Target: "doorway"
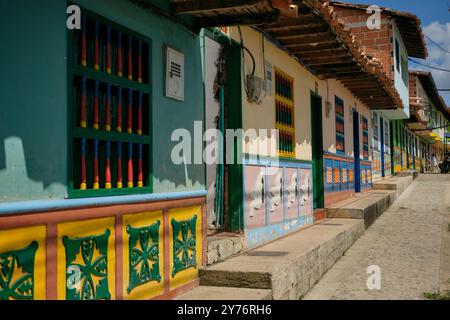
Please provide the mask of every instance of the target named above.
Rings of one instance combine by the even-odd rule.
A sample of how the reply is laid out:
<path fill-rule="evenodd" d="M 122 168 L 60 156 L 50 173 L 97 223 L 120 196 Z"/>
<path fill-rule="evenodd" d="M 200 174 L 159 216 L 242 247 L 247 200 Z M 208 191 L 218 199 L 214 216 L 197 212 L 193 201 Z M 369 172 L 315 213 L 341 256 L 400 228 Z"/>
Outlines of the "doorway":
<path fill-rule="evenodd" d="M 323 155 L 324 155 L 323 148 L 322 107 L 322 98 L 315 93 L 311 93 L 311 129 L 312 135 L 311 139 L 312 147 L 312 156 L 313 178 L 313 209 L 324 208 L 324 188 Z"/>
<path fill-rule="evenodd" d="M 361 175 L 360 152 L 360 141 L 359 118 L 359 113 L 355 110 L 353 110 L 353 134 L 355 166 L 354 170 L 355 170 L 354 178 L 355 180 L 355 192 L 357 193 L 361 192 Z"/>

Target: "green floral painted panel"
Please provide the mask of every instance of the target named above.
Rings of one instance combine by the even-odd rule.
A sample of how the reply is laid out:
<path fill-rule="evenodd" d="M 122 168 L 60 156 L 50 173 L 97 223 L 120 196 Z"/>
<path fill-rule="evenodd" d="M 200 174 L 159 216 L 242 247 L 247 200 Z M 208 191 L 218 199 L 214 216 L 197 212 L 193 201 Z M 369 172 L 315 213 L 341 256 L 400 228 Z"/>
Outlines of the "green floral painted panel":
<path fill-rule="evenodd" d="M 29 246 L 23 249 L 4 253 L 0 253 L 0 300 L 34 300 L 34 272 L 35 258 L 38 247 L 38 242 L 32 242 Z"/>
<path fill-rule="evenodd" d="M 152 281 L 160 282 L 161 278 L 159 264 L 159 237 L 160 221 L 157 221 L 156 223 L 148 227 L 138 228 L 134 228 L 129 225 L 127 227 L 127 231 L 129 238 L 129 284 L 127 290 L 129 294 L 137 287 Z"/>
<path fill-rule="evenodd" d="M 197 267 L 196 254 L 196 230 L 197 214 L 191 220 L 183 221 L 178 221 L 173 218 L 171 222 L 173 230 L 173 265 L 172 278 L 181 271 Z"/>
<path fill-rule="evenodd" d="M 110 230 L 106 230 L 103 235 L 72 239 L 66 236 L 62 237 L 66 252 L 66 300 L 111 300 L 108 283 L 108 241 L 110 234 Z"/>

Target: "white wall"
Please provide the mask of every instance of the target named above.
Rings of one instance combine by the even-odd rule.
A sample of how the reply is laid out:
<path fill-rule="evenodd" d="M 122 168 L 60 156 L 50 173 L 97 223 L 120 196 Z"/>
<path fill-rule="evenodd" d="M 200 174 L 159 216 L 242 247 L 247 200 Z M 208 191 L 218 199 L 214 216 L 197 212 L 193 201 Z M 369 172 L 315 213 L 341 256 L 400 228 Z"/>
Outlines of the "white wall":
<path fill-rule="evenodd" d="M 214 85 L 217 73 L 216 61 L 218 60 L 222 46 L 216 42 L 205 36 L 204 48 L 205 52 L 204 62 L 205 100 L 205 130 L 217 128 L 217 117 L 219 116 L 220 108 L 220 101 L 215 100 Z M 210 226 L 217 221 L 214 209 L 215 196 L 216 164 L 211 165 L 206 165 L 206 187 L 208 192 L 207 199 L 207 210 L 208 226 Z"/>
<path fill-rule="evenodd" d="M 397 90 L 404 105 L 404 108 L 401 110 L 387 110 L 382 112 L 387 118 L 391 120 L 400 119 L 408 119 L 410 115 L 409 110 L 409 81 L 404 82 L 402 76 L 402 65 L 400 59 L 400 70 L 397 70 L 396 64 L 395 43 L 396 39 L 398 41 L 400 48 L 400 57 L 406 60 L 406 68 L 408 68 L 408 53 L 396 24 L 392 21 L 393 35 L 394 71 L 394 85 Z M 408 75 L 407 79 L 410 77 L 407 69 L 406 72 Z"/>

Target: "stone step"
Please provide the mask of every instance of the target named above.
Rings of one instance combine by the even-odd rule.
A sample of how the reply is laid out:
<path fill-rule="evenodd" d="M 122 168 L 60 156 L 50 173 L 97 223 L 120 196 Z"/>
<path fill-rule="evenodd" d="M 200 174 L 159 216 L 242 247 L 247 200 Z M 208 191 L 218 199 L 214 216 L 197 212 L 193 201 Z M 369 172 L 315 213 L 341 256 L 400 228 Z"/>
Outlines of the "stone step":
<path fill-rule="evenodd" d="M 208 236 L 207 255 L 207 264 L 210 265 L 224 260 L 238 254 L 246 249 L 245 244 L 245 240 L 244 235 L 238 234 L 232 234 L 225 233 L 212 236 Z"/>
<path fill-rule="evenodd" d="M 200 286 L 196 288 L 176 297 L 174 300 L 235 300 L 272 300 L 272 294 L 271 290 L 258 289 L 238 288 L 227 287 L 207 286 Z"/>
<path fill-rule="evenodd" d="M 396 191 L 396 194 L 397 198 L 401 195 L 413 181 L 414 177 L 410 175 L 410 176 L 401 177 L 397 176 L 381 181 L 374 183 L 373 188 L 375 190 L 392 190 Z"/>
<path fill-rule="evenodd" d="M 396 192 L 388 190 L 373 190 L 360 194 L 358 194 L 353 198 L 331 205 L 326 208 L 328 218 L 362 219 L 364 222 L 365 228 L 368 228 L 383 212 L 387 210 L 392 203 L 396 198 Z"/>
<path fill-rule="evenodd" d="M 416 178 L 412 175 L 407 175 L 402 177 L 400 176 L 395 176 L 391 178 L 381 181 L 374 183 L 373 188 L 375 190 L 391 190 L 396 192 L 392 195 L 392 202 L 396 200 L 409 186 L 414 180 Z"/>
<path fill-rule="evenodd" d="M 407 171 L 402 171 L 395 174 L 396 177 L 406 177 L 410 176 L 414 178 L 412 179 L 416 179 L 418 177 L 419 173 L 419 171 L 415 170 L 405 170 Z"/>
<path fill-rule="evenodd" d="M 200 269 L 200 286 L 211 286 L 270 290 L 274 299 L 290 299 L 297 300 L 309 290 L 322 276 L 364 232 L 364 224 L 362 220 L 356 219 L 327 219 L 317 224 L 278 240 L 219 263 Z"/>

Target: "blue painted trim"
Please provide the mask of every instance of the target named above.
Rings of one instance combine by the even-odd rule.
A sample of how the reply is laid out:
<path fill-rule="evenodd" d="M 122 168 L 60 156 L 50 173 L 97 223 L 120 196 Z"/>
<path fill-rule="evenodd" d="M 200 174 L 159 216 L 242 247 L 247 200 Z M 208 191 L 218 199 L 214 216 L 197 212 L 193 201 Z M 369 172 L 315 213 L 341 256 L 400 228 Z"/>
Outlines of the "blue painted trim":
<path fill-rule="evenodd" d="M 148 202 L 179 200 L 189 198 L 205 197 L 207 195 L 207 191 L 203 190 L 197 191 L 153 194 L 137 195 L 90 198 L 59 200 L 42 200 L 4 203 L 0 204 L 0 215 L 27 214 L 27 213 L 44 212 L 59 211 L 71 209 L 76 209 L 88 207 L 96 207 L 114 205 L 134 204 Z"/>
<path fill-rule="evenodd" d="M 312 167 L 312 162 L 310 161 L 303 161 L 295 162 L 295 160 L 290 161 L 273 158 L 263 157 L 264 158 L 254 156 L 250 157 L 245 157 L 243 161 L 244 165 L 253 165 L 271 167 L 278 167 L 283 168 L 287 167 L 294 168 L 302 168 L 311 169 Z"/>
<path fill-rule="evenodd" d="M 246 229 L 245 232 L 246 240 L 248 248 L 253 248 L 257 246 L 261 245 L 275 239 L 292 233 L 296 231 L 300 228 L 309 225 L 313 224 L 313 215 L 309 215 L 307 216 L 302 216 L 282 222 L 258 228 L 252 229 Z"/>
<path fill-rule="evenodd" d="M 348 190 L 348 166 L 346 161 L 342 161 L 341 164 L 341 190 L 347 192 Z M 343 180 L 343 174 L 344 170 L 346 173 L 346 175 L 347 179 L 345 183 Z"/>
<path fill-rule="evenodd" d="M 324 156 L 328 155 L 329 156 L 333 156 L 354 161 L 356 159 L 353 157 L 351 157 L 344 154 L 335 153 L 324 151 Z"/>
<path fill-rule="evenodd" d="M 324 164 L 324 181 L 325 189 L 324 191 L 328 193 L 333 191 L 334 172 L 333 169 L 333 160 L 331 159 L 326 159 L 325 157 Z M 327 173 L 329 168 L 331 168 L 331 183 L 328 183 L 327 177 Z"/>

